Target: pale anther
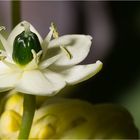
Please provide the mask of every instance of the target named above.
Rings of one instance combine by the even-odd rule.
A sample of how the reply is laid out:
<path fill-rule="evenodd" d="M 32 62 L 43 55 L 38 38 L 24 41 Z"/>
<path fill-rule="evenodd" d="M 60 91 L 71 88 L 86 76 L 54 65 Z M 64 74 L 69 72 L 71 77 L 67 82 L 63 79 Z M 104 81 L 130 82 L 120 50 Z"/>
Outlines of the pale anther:
<path fill-rule="evenodd" d="M 55 39 L 59 37 L 59 33 L 58 33 L 56 25 L 52 22 L 51 25 L 50 30 L 54 31 L 53 32 L 53 36 Z M 71 53 L 67 50 L 69 49 L 67 49 L 63 46 L 61 44 L 60 48 L 66 55 L 70 60 L 72 57 Z"/>
<path fill-rule="evenodd" d="M 53 36 L 54 38 L 58 38 L 59 37 L 59 33 L 58 33 L 56 25 L 52 22 L 51 25 L 50 29 L 53 31 Z"/>

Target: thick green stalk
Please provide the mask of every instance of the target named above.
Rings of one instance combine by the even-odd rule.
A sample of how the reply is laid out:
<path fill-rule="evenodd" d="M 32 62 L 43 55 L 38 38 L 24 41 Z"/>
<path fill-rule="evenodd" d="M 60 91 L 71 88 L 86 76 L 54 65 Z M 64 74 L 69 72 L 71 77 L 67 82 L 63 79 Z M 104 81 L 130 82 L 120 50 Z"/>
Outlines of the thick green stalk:
<path fill-rule="evenodd" d="M 34 95 L 30 95 L 26 94 L 24 96 L 24 101 L 23 108 L 24 106 L 23 112 L 23 116 L 21 125 L 20 132 L 18 138 L 19 139 L 28 139 L 30 132 L 30 131 L 32 124 L 33 120 L 36 107 L 36 100 Z"/>

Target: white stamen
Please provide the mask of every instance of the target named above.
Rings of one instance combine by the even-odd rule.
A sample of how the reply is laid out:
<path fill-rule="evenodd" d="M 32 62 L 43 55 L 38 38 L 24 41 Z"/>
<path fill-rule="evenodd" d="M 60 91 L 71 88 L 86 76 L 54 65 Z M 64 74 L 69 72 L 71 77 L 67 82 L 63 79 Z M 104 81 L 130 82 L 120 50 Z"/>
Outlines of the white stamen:
<path fill-rule="evenodd" d="M 71 53 L 67 50 L 69 49 L 67 49 L 63 46 L 60 46 L 61 50 L 65 53 L 68 58 L 71 59 L 72 57 Z"/>
<path fill-rule="evenodd" d="M 40 59 L 41 54 L 42 56 L 43 51 L 41 49 L 37 54 L 37 55 Z"/>
<path fill-rule="evenodd" d="M 14 69 L 18 69 L 17 68 L 14 64 L 9 62 L 5 59 L 6 57 L 1 60 L 1 61 L 10 68 Z"/>
<path fill-rule="evenodd" d="M 36 52 L 34 52 L 36 51 L 32 49 L 31 51 L 33 55 L 33 59 L 35 59 L 37 56 Z"/>
<path fill-rule="evenodd" d="M 39 60 L 42 53 L 42 51 L 41 49 L 38 53 L 34 52 L 36 51 L 32 49 L 31 51 L 33 55 L 33 57 L 32 61 L 28 64 L 27 64 L 25 68 L 24 66 L 24 70 L 28 70 L 37 69 L 38 67 Z"/>
<path fill-rule="evenodd" d="M 59 33 L 58 33 L 56 25 L 52 22 L 51 25 L 50 30 L 54 31 L 53 32 L 53 36 L 54 38 L 58 38 L 59 37 Z"/>
<path fill-rule="evenodd" d="M 7 57 L 7 53 L 5 51 L 1 50 L 0 51 L 0 56 L 4 56 Z"/>
<path fill-rule="evenodd" d="M 1 61 L 7 58 L 7 55 L 5 51 L 1 50 L 0 51 L 0 61 Z"/>
<path fill-rule="evenodd" d="M 59 37 L 59 33 L 58 33 L 56 25 L 53 23 L 51 23 L 50 31 L 51 29 L 53 32 L 53 36 L 55 39 Z M 67 49 L 63 46 L 61 44 L 60 48 L 62 51 L 62 53 L 63 51 L 70 60 L 72 57 L 71 53 L 67 50 L 69 49 Z"/>
<path fill-rule="evenodd" d="M 6 30 L 5 26 L 0 26 L 0 31 L 5 30 Z"/>
<path fill-rule="evenodd" d="M 38 53 L 34 52 L 36 51 L 32 49 L 31 51 L 33 55 L 33 58 L 35 61 L 37 65 L 39 62 L 40 57 L 43 51 L 41 49 Z"/>

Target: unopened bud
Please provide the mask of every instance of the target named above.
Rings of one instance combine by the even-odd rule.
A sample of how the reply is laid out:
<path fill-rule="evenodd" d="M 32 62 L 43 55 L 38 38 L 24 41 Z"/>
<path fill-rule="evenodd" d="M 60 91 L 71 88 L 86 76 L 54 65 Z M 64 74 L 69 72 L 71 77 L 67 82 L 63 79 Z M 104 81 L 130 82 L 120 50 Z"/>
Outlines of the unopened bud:
<path fill-rule="evenodd" d="M 11 110 L 8 110 L 2 113 L 4 114 L 1 115 L 0 122 L 0 130 L 3 135 L 8 135 L 17 131 L 20 129 L 21 120 L 21 116 L 17 113 L 16 112 Z"/>
<path fill-rule="evenodd" d="M 50 138 L 54 135 L 55 135 L 56 132 L 55 127 L 56 127 L 55 124 L 57 120 L 57 118 L 55 116 L 51 115 L 46 115 L 48 116 L 44 116 L 35 122 L 33 124 L 30 134 L 30 138 L 46 139 Z"/>
<path fill-rule="evenodd" d="M 52 126 L 50 125 L 46 125 L 45 127 L 41 129 L 38 135 L 38 138 L 44 139 L 51 138 L 49 137 L 53 136 L 54 132 L 54 130 Z"/>
<path fill-rule="evenodd" d="M 19 94 L 14 94 L 10 96 L 7 100 L 5 106 L 5 110 L 13 110 L 20 114 L 21 116 L 23 112 L 23 95 Z"/>

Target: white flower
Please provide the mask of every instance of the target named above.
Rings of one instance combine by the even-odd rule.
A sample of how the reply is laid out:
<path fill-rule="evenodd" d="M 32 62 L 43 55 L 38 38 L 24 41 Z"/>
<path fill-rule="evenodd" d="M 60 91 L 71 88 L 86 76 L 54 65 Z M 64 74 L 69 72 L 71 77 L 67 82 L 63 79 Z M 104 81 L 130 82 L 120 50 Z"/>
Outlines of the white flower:
<path fill-rule="evenodd" d="M 25 28 L 21 25 L 29 23 L 25 21 L 23 21 L 16 26 L 13 30 L 9 36 L 7 40 L 0 34 L 0 39 L 2 43 L 4 50 L 1 50 L 0 73 L 0 91 L 5 91 L 13 89 L 19 92 L 36 95 L 51 95 L 55 94 L 63 88 L 68 84 L 73 85 L 71 84 L 76 84 L 85 80 L 86 80 L 96 74 L 102 67 L 102 62 L 98 61 L 94 64 L 82 65 L 76 65 L 79 63 L 88 55 L 90 49 L 91 43 L 91 36 L 85 35 L 67 35 L 55 38 L 51 41 L 52 35 L 57 35 L 53 32 L 56 31 L 51 27 L 49 33 L 44 40 L 42 38 L 32 25 L 30 23 L 30 30 L 37 35 L 41 45 L 42 50 L 37 53 L 33 50 L 32 51 L 33 57 L 32 61 L 23 67 L 19 66 L 12 58 L 13 46 L 14 41 L 16 36 L 23 32 Z M 71 57 L 72 58 L 68 58 L 68 56 Z"/>

